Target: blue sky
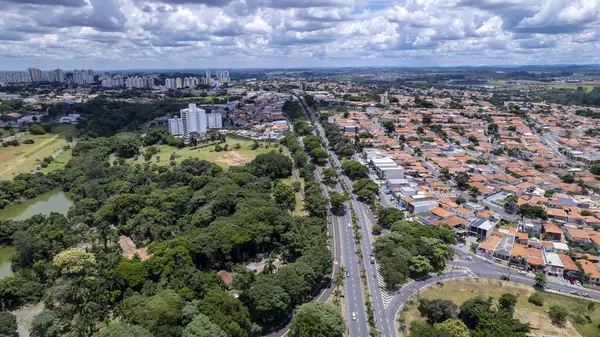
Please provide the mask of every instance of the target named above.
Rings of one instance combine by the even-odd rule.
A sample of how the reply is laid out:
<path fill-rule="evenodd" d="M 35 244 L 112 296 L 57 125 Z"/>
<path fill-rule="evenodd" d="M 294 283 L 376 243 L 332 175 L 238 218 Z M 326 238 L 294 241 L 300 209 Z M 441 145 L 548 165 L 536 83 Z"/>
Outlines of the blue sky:
<path fill-rule="evenodd" d="M 44 69 L 61 68 L 123 69 L 138 68 L 206 68 L 377 66 L 404 66 L 509 65 L 575 63 L 598 63 L 600 52 L 600 0 L 0 0 L 0 70 L 21 70 L 34 66 Z"/>

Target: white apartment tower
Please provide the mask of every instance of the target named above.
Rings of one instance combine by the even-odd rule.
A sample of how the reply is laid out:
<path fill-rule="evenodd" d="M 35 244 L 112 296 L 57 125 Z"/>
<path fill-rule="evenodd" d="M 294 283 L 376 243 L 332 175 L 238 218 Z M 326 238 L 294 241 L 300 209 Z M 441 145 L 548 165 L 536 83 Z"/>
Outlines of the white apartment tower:
<path fill-rule="evenodd" d="M 189 108 L 180 110 L 180 118 L 171 118 L 168 122 L 169 130 L 172 135 L 178 136 L 182 136 L 186 139 L 189 138 L 190 133 L 194 132 L 200 134 L 205 134 L 208 129 L 215 129 L 222 128 L 222 117 L 221 113 L 216 113 L 206 114 L 206 110 L 197 108 L 196 104 L 189 104 Z"/>
<path fill-rule="evenodd" d="M 43 78 L 43 75 L 41 70 L 37 68 L 29 68 L 28 71 L 29 77 L 31 82 L 35 83 L 38 82 L 42 82 Z"/>
<path fill-rule="evenodd" d="M 381 95 L 380 100 L 381 105 L 389 105 L 389 101 L 388 92 L 385 92 L 385 93 Z"/>

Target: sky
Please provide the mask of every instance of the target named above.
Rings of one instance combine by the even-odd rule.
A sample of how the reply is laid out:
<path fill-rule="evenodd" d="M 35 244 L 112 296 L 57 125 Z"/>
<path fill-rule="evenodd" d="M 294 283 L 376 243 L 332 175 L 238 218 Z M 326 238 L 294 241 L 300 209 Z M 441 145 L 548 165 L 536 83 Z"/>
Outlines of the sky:
<path fill-rule="evenodd" d="M 0 70 L 24 70 L 30 66 L 46 70 L 58 67 L 68 70 L 78 68 L 101 70 L 112 69 L 255 68 L 396 66 L 400 67 L 556 64 L 579 64 L 600 63 L 600 0 L 0 0 Z"/>

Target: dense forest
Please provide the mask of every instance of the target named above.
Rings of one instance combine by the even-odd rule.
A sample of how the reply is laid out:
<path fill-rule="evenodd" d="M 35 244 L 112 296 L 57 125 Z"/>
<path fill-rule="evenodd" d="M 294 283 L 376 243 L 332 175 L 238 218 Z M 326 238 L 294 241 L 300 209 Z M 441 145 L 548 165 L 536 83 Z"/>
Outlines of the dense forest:
<path fill-rule="evenodd" d="M 277 151 L 259 155 L 247 165 L 224 170 L 211 162 L 192 159 L 163 166 L 153 164 L 131 165 L 119 160 L 108 162 L 110 153 L 122 159 L 136 155 L 140 144 L 150 142 L 134 133 L 121 133 L 113 137 L 82 140 L 73 149 L 73 158 L 64 169 L 48 174 L 27 174 L 0 183 L 1 197 L 6 203 L 22 197 L 26 198 L 56 187 L 70 192 L 75 203 L 66 216 L 56 214 L 35 216 L 25 221 L 0 221 L 0 242 L 17 249 L 13 261 L 14 276 L 0 280 L 0 304 L 4 311 L 43 301 L 46 309 L 33 320 L 32 336 L 44 337 L 63 336 L 255 336 L 292 315 L 294 308 L 301 307 L 294 318 L 292 336 L 300 335 L 303 329 L 333 329 L 339 332 L 341 317 L 318 305 L 302 306 L 320 287 L 328 284 L 327 276 L 331 272 L 332 257 L 327 245 L 326 200 L 312 175 L 313 166 L 307 163 L 308 156 L 298 147 L 296 136 L 290 134 L 284 143 L 290 147 L 294 161 Z M 299 168 L 306 181 L 305 187 L 307 216 L 293 216 L 288 202 L 294 191 L 279 181 L 291 175 L 294 165 Z M 139 121 L 133 108 L 115 125 L 94 127 L 93 118 L 86 127 L 100 135 Z M 147 247 L 147 255 L 125 258 L 119 244 L 119 236 L 129 236 L 138 247 Z M 221 269 L 233 275 L 233 284 L 227 284 L 216 274 Z M 245 267 L 250 261 L 265 265 L 261 274 Z"/>

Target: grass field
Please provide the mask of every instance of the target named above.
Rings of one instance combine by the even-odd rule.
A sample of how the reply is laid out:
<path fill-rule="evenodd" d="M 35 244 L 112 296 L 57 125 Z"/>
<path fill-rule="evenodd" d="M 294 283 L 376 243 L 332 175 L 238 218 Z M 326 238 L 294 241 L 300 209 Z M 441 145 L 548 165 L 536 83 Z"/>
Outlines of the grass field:
<path fill-rule="evenodd" d="M 70 150 L 64 151 L 51 162 L 46 168 L 42 168 L 41 171 L 45 173 L 48 173 L 65 167 L 65 166 L 72 157 L 72 149 L 68 149 Z"/>
<path fill-rule="evenodd" d="M 39 160 L 52 155 L 66 144 L 66 136 L 75 128 L 70 125 L 57 125 L 51 132 L 43 135 L 27 135 L 19 138 L 20 146 L 0 147 L 0 180 L 9 180 L 19 174 L 28 172 L 38 165 Z M 28 139 L 34 140 L 34 144 L 24 144 L 23 142 Z"/>
<path fill-rule="evenodd" d="M 451 300 L 459 306 L 465 301 L 476 296 L 487 298 L 491 296 L 497 300 L 503 293 L 510 293 L 518 296 L 515 317 L 524 322 L 530 322 L 535 329 L 530 336 L 541 336 L 548 335 L 560 337 L 572 337 L 581 335 L 570 321 L 563 327 L 559 327 L 552 324 L 548 316 L 547 311 L 550 306 L 556 304 L 564 307 L 572 314 L 579 312 L 588 313 L 592 321 L 588 324 L 576 324 L 577 328 L 582 331 L 585 337 L 596 337 L 600 334 L 597 326 L 600 322 L 600 308 L 589 313 L 587 307 L 590 301 L 572 297 L 548 293 L 542 293 L 545 304 L 541 307 L 536 306 L 526 300 L 534 291 L 533 287 L 504 281 L 481 279 L 462 279 L 454 281 L 446 281 L 443 286 L 434 285 L 422 291 L 417 297 L 431 299 L 439 298 Z M 410 321 L 423 320 L 417 310 L 418 298 L 414 297 L 413 301 L 407 305 L 400 315 L 400 321 L 404 324 L 410 325 Z"/>
<path fill-rule="evenodd" d="M 307 215 L 307 213 L 304 209 L 304 202 L 302 196 L 300 192 L 295 192 L 296 202 L 295 209 L 292 213 L 295 215 L 303 216 Z M 296 181 L 293 175 L 291 177 L 282 180 L 282 183 L 289 185 Z M 304 191 L 305 183 L 303 178 L 300 178 L 300 182 L 302 191 Z"/>
<path fill-rule="evenodd" d="M 266 148 L 267 143 L 261 142 L 261 147 L 255 150 L 250 149 L 254 141 L 247 139 L 228 136 L 226 142 L 220 144 L 221 148 L 227 145 L 229 150 L 217 152 L 214 145 L 201 148 L 194 148 L 188 147 L 180 149 L 167 145 L 159 145 L 160 152 L 152 158 L 151 162 L 161 165 L 165 165 L 169 164 L 171 154 L 175 152 L 177 156 L 175 162 L 179 163 L 188 158 L 196 158 L 213 162 L 225 168 L 233 166 L 243 165 L 253 160 L 257 155 L 278 149 L 272 143 L 270 148 Z M 133 160 L 133 163 L 142 163 L 146 161 L 142 160 Z M 239 149 L 234 149 L 237 143 L 241 146 Z M 156 156 L 160 156 L 160 161 L 156 161 Z"/>

